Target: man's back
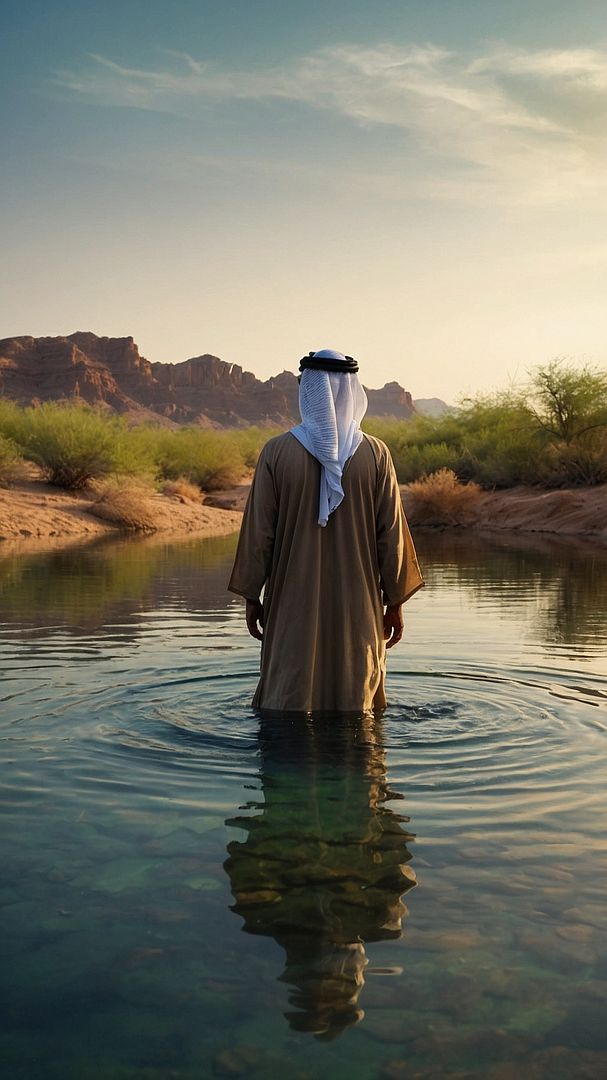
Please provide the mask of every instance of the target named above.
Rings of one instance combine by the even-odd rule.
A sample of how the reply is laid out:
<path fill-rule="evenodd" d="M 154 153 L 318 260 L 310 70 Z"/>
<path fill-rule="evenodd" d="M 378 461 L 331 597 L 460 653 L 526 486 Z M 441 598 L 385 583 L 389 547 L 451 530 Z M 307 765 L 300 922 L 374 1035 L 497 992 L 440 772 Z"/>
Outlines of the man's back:
<path fill-rule="evenodd" d="M 423 583 L 402 509 L 394 469 L 387 447 L 379 440 L 366 435 L 342 472 L 344 500 L 331 515 L 325 528 L 318 525 L 319 462 L 289 432 L 270 441 L 262 451 L 244 518 L 235 565 L 229 588 L 254 600 L 265 583 L 262 675 L 253 704 L 266 710 L 283 712 L 336 711 L 360 712 L 385 705 L 384 689 L 385 651 L 383 635 L 383 603 L 402 604 Z"/>

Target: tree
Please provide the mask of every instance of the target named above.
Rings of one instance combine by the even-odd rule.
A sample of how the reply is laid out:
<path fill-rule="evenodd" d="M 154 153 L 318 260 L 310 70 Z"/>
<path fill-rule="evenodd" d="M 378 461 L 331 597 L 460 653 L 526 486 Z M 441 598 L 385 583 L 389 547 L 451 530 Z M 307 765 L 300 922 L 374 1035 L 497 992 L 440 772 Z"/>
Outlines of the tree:
<path fill-rule="evenodd" d="M 601 428 L 607 428 L 607 372 L 586 364 L 581 369 L 565 362 L 564 358 L 558 358 L 534 372 L 531 383 L 532 410 L 536 420 L 544 431 L 568 446 L 580 440 L 589 433 Z"/>

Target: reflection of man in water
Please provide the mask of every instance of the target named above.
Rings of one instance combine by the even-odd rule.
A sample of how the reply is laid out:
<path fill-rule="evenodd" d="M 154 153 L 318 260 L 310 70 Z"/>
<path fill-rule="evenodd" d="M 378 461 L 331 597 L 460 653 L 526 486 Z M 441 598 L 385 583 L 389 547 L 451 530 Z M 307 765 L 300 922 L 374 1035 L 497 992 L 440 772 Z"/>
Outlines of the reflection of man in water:
<path fill-rule="evenodd" d="M 331 717 L 324 720 L 262 719 L 259 738 L 264 801 L 259 816 L 233 818 L 226 823 L 247 832 L 247 840 L 228 844 L 229 857 L 225 864 L 235 901 L 232 910 L 242 916 L 246 932 L 274 937 L 287 953 L 282 980 L 290 986 L 289 1000 L 294 1009 L 285 1014 L 292 1028 L 327 1038 L 334 1037 L 363 1017 L 358 1003 L 367 964 L 364 943 L 399 937 L 406 908 L 400 896 L 415 884 L 415 875 L 406 864 L 412 859 L 406 843 L 413 836 L 400 825 L 408 820 L 382 805 L 395 795 L 387 789 L 380 718 Z"/>
<path fill-rule="evenodd" d="M 261 678 L 252 704 L 266 710 L 296 712 L 365 710 L 384 707 L 385 650 L 402 639 L 402 605 L 423 583 L 402 506 L 393 462 L 386 444 L 361 432 L 360 425 L 368 403 L 353 359 L 331 350 L 322 350 L 301 360 L 300 405 L 302 424 L 267 443 L 260 456 L 245 513 L 229 590 L 246 597 L 248 631 L 262 641 Z M 259 597 L 265 585 L 263 608 Z"/>

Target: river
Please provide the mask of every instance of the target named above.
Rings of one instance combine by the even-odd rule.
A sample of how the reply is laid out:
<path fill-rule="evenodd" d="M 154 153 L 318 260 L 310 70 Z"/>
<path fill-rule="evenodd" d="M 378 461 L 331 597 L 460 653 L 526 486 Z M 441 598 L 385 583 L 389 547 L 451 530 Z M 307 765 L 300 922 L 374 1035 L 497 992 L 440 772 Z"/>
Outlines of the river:
<path fill-rule="evenodd" d="M 245 632 L 242 602 L 224 591 L 236 539 L 173 543 L 127 539 L 38 554 L 4 554 L 0 561 L 1 749 L 2 765 L 0 1055 L 10 1080 L 193 1080 L 226 1076 L 299 1080 L 398 1080 L 402 1077 L 570 1078 L 607 1076 L 607 765 L 607 551 L 545 539 L 419 533 L 416 542 L 428 585 L 406 605 L 405 640 L 388 657 L 388 707 L 383 717 L 261 720 L 249 708 L 258 668 L 258 645 Z"/>

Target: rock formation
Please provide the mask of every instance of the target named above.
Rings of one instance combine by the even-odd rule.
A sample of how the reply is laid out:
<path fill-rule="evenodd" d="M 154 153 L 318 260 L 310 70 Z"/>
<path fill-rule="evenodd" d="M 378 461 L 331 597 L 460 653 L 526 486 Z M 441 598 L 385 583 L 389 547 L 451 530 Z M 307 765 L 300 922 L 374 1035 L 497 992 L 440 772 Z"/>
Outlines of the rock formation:
<path fill-rule="evenodd" d="M 78 332 L 64 337 L 14 337 L 0 340 L 0 394 L 25 406 L 51 400 L 82 402 L 126 414 L 136 420 L 148 419 L 167 424 L 193 423 L 204 426 L 229 427 L 250 424 L 288 426 L 298 421 L 298 383 L 295 373 L 285 371 L 265 381 L 235 364 L 229 364 L 207 353 L 178 363 L 151 363 L 141 356 L 132 337 L 118 338 L 99 337 L 91 332 Z M 394 381 L 377 390 L 367 390 L 369 401 L 368 415 L 407 418 L 416 413 L 411 394 Z"/>
<path fill-rule="evenodd" d="M 435 418 L 439 418 L 443 416 L 447 413 L 456 413 L 458 410 L 437 397 L 423 399 L 415 399 L 413 403 L 416 411 L 423 415 Z"/>

